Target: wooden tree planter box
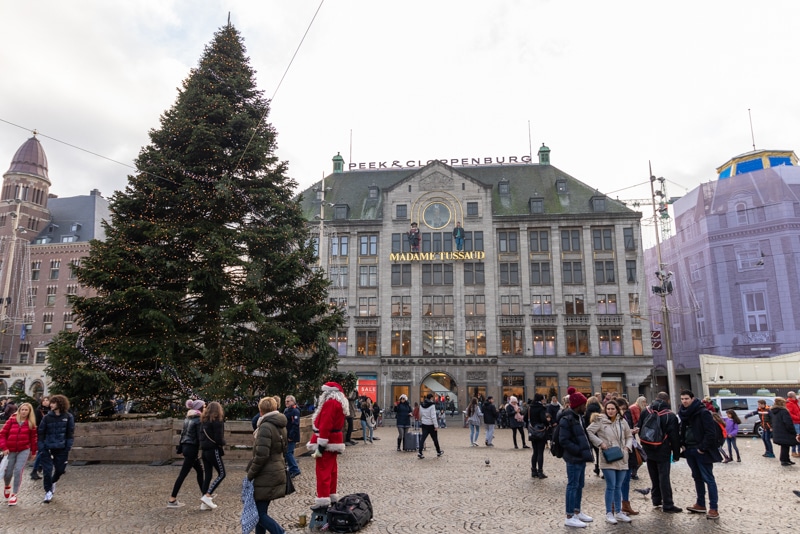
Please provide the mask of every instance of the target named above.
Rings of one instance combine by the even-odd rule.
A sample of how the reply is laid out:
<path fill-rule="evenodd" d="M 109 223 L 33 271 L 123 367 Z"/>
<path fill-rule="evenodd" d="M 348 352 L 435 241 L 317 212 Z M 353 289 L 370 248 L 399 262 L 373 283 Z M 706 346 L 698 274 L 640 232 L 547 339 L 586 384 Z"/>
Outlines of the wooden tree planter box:
<path fill-rule="evenodd" d="M 148 419 L 126 420 L 91 423 L 76 423 L 74 446 L 70 454 L 70 461 L 122 463 L 141 463 L 164 462 L 171 460 L 182 460 L 182 455 L 178 455 L 175 450 L 180 438 L 184 419 L 171 419 Z M 253 434 L 251 421 L 226 421 L 225 426 L 225 459 L 237 462 L 247 462 L 252 456 Z M 311 435 L 311 415 L 300 419 L 301 440 L 294 453 L 298 456 L 307 453 L 305 446 Z"/>

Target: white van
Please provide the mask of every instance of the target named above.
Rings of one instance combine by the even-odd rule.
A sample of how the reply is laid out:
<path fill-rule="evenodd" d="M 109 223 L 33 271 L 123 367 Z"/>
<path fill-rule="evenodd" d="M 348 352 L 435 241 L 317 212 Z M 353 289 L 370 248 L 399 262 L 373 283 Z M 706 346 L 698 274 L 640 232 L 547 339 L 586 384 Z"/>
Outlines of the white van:
<path fill-rule="evenodd" d="M 748 396 L 717 396 L 711 398 L 712 402 L 719 407 L 721 416 L 726 417 L 725 413 L 728 410 L 734 410 L 742 422 L 739 426 L 739 434 L 758 434 L 760 437 L 762 432 L 760 421 L 760 416 L 756 414 L 750 417 L 745 417 L 746 414 L 757 410 L 759 400 L 765 400 L 768 407 L 772 407 L 774 397 Z"/>

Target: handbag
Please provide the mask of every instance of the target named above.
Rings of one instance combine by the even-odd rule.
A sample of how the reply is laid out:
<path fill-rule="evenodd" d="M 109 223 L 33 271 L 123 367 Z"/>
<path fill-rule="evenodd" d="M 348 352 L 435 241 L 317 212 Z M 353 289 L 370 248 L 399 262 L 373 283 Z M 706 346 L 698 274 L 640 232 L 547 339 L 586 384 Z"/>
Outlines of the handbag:
<path fill-rule="evenodd" d="M 288 466 L 287 466 L 285 470 L 286 481 L 285 496 L 287 496 L 294 493 L 296 490 L 294 486 L 292 477 L 290 476 Z"/>
<path fill-rule="evenodd" d="M 243 506 L 241 517 L 242 534 L 248 534 L 254 530 L 259 521 L 259 514 L 254 499 L 254 487 L 252 481 L 245 476 L 242 485 L 242 491 L 241 498 Z"/>
<path fill-rule="evenodd" d="M 528 429 L 530 440 L 535 441 L 542 441 L 546 439 L 546 428 L 544 424 L 538 423 L 534 425 L 528 424 Z"/>
<path fill-rule="evenodd" d="M 611 463 L 623 459 L 624 455 L 621 448 L 617 446 L 613 446 L 606 449 L 602 451 L 605 458 L 606 462 Z"/>
<path fill-rule="evenodd" d="M 375 427 L 375 420 L 374 416 L 370 414 L 365 417 L 367 425 L 371 429 Z"/>

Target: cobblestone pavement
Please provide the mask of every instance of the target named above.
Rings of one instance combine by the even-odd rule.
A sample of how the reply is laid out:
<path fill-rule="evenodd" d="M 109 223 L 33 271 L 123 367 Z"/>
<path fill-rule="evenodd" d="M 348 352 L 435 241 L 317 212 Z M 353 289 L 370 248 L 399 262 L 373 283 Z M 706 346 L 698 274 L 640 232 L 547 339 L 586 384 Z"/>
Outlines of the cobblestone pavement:
<path fill-rule="evenodd" d="M 530 449 L 513 449 L 510 430 L 497 430 L 494 448 L 470 447 L 467 429 L 452 426 L 439 432 L 444 456 L 436 459 L 429 439 L 426 459 L 418 460 L 415 454 L 396 452 L 396 428 L 386 427 L 375 429 L 380 441 L 349 447 L 339 460 L 340 493 L 367 492 L 374 505 L 374 519 L 362 533 L 529 533 L 573 530 L 563 526 L 564 490 L 566 482 L 564 463 L 545 452 L 546 481 L 530 478 Z M 0 506 L 0 533 L 227 533 L 240 532 L 239 519 L 241 508 L 239 496 L 245 465 L 231 463 L 226 466 L 227 476 L 218 491 L 216 511 L 199 511 L 199 491 L 191 473 L 178 496 L 187 506 L 168 510 L 164 506 L 180 466 L 114 465 L 70 466 L 59 484 L 52 504 L 42 504 L 42 485 L 25 477 L 18 507 Z M 692 513 L 666 514 L 654 509 L 640 494 L 631 492 L 633 507 L 641 512 L 630 525 L 609 525 L 604 522 L 604 482 L 587 468 L 582 510 L 596 519 L 585 531 L 610 532 L 762 533 L 795 531 L 800 513 L 800 501 L 790 490 L 800 488 L 800 467 L 781 467 L 777 459 L 762 458 L 763 447 L 759 439 L 739 438 L 742 463 L 716 464 L 714 470 L 720 490 L 720 520 L 716 522 Z M 303 475 L 295 479 L 297 493 L 271 504 L 270 513 L 291 533 L 308 532 L 297 526 L 298 515 L 307 511 L 314 498 L 313 460 L 305 455 L 299 461 Z M 694 502 L 693 482 L 685 460 L 673 465 L 673 482 L 676 504 L 684 508 Z M 632 488 L 647 488 L 650 484 L 644 468 L 640 480 L 632 482 Z"/>

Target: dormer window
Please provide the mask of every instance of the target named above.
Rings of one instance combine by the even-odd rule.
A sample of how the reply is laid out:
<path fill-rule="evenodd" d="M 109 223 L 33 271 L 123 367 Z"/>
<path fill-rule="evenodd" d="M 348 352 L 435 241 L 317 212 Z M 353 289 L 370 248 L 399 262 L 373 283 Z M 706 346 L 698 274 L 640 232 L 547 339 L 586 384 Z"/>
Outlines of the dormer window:
<path fill-rule="evenodd" d="M 377 200 L 379 191 L 379 188 L 375 185 L 373 185 L 369 187 L 369 199 L 372 200 Z"/>
<path fill-rule="evenodd" d="M 567 193 L 567 184 L 566 180 L 557 180 L 555 184 L 557 190 L 558 194 Z"/>
<path fill-rule="evenodd" d="M 73 222 L 70 228 L 71 233 L 72 232 L 76 232 L 80 230 L 81 226 L 81 224 L 77 222 Z"/>
<path fill-rule="evenodd" d="M 334 205 L 334 220 L 346 220 L 348 217 L 349 206 L 345 204 Z"/>
<path fill-rule="evenodd" d="M 77 242 L 78 240 L 78 236 L 74 235 L 65 235 L 67 236 L 62 236 L 61 241 L 63 243 L 68 243 Z"/>
<path fill-rule="evenodd" d="M 503 180 L 498 183 L 498 190 L 499 194 L 504 195 L 509 195 L 510 193 L 510 185 L 508 181 L 507 180 Z"/>
<path fill-rule="evenodd" d="M 591 204 L 593 212 L 606 212 L 606 198 L 603 196 L 596 196 L 591 198 Z"/>
<path fill-rule="evenodd" d="M 529 202 L 529 206 L 530 214 L 544 214 L 544 198 L 531 198 Z"/>

